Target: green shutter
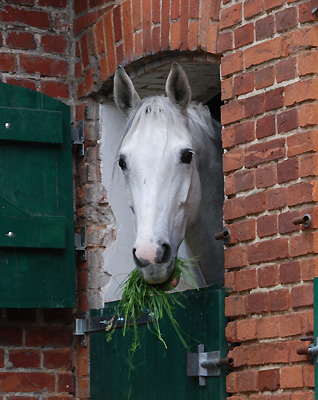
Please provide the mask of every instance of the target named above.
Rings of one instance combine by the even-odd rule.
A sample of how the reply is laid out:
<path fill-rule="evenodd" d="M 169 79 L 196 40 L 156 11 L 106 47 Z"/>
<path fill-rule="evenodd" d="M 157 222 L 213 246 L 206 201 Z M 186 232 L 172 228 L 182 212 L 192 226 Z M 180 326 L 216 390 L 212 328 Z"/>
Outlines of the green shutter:
<path fill-rule="evenodd" d="M 128 331 L 124 338 L 121 329 L 116 330 L 111 341 L 107 342 L 105 331 L 90 333 L 90 358 L 91 400 L 103 400 L 107 398 L 114 400 L 128 399 L 133 400 L 147 399 L 156 400 L 174 400 L 178 399 L 189 400 L 223 400 L 227 399 L 225 383 L 227 368 L 221 366 L 221 375 L 217 377 L 207 377 L 206 386 L 199 386 L 199 377 L 187 377 L 187 352 L 176 333 L 169 320 L 165 319 L 162 324 L 161 330 L 168 347 L 167 351 L 159 340 L 145 325 L 139 327 L 142 348 L 135 353 L 133 360 L 134 369 L 129 380 L 127 358 L 131 344 L 132 334 Z M 190 346 L 190 352 L 197 353 L 199 344 L 204 344 L 206 352 L 220 351 L 222 358 L 227 356 L 228 349 L 225 334 L 226 319 L 224 315 L 224 303 L 225 293 L 224 289 L 209 288 L 184 292 L 180 300 L 184 307 L 177 307 L 175 315 L 185 338 Z M 108 303 L 103 310 L 91 310 L 91 317 L 109 316 L 113 314 L 117 303 Z"/>
<path fill-rule="evenodd" d="M 57 307 L 75 307 L 75 267 L 74 244 L 71 141 L 70 110 L 68 106 L 59 101 L 31 90 L 0 83 L 0 263 L 0 307 L 48 308 Z"/>

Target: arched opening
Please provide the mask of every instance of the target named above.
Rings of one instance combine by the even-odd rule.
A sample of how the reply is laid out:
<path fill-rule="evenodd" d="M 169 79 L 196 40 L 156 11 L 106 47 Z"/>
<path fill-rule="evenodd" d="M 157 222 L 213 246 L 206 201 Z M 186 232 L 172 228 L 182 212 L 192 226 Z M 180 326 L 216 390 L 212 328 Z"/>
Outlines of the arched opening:
<path fill-rule="evenodd" d="M 104 302 L 115 300 L 120 297 L 119 285 L 134 267 L 131 251 L 135 237 L 131 211 L 128 206 L 125 194 L 124 180 L 120 171 L 116 169 L 116 159 L 119 147 L 120 137 L 125 121 L 125 117 L 117 108 L 113 100 L 112 89 L 113 83 L 111 79 L 104 84 L 97 97 L 101 101 L 100 112 L 102 183 L 108 194 L 108 201 L 116 220 L 116 240 L 108 245 L 104 253 L 104 270 L 110 277 L 108 284 L 102 288 Z M 220 120 L 220 109 L 221 103 L 219 65 L 218 59 L 214 56 L 208 59 L 206 55 L 198 57 L 176 54 L 170 56 L 144 60 L 129 66 L 126 70 L 130 76 L 139 95 L 142 98 L 165 93 L 165 84 L 172 63 L 176 61 L 180 63 L 188 77 L 192 92 L 192 100 L 206 104 L 209 108 L 214 119 Z M 187 251 L 185 246 L 181 246 L 179 253 L 183 257 L 187 257 Z M 220 263 L 224 266 L 223 258 Z M 215 240 L 213 237 L 208 240 Z M 223 246 L 223 242 L 218 245 Z M 180 287 L 184 289 L 188 287 Z"/>

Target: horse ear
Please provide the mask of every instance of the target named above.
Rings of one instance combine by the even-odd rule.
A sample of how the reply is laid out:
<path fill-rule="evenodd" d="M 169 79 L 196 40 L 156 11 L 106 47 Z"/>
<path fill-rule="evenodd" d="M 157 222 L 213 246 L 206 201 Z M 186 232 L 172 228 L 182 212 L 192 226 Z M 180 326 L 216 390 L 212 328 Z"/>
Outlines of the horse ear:
<path fill-rule="evenodd" d="M 191 90 L 189 82 L 185 72 L 182 67 L 178 63 L 173 63 L 165 87 L 168 98 L 172 101 L 172 103 L 180 107 L 181 112 L 185 112 L 191 100 Z"/>
<path fill-rule="evenodd" d="M 131 80 L 125 71 L 123 67 L 118 66 L 115 73 L 114 82 L 114 98 L 117 105 L 125 114 L 129 114 L 131 110 L 138 106 L 141 101 L 137 93 Z"/>

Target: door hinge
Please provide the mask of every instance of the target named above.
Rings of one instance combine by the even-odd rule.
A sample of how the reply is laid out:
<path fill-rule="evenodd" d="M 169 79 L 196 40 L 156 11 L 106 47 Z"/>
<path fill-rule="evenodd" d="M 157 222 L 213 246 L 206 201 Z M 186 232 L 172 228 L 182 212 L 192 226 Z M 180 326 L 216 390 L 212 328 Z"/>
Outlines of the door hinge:
<path fill-rule="evenodd" d="M 84 121 L 80 121 L 78 124 L 77 128 L 72 128 L 71 134 L 72 144 L 78 146 L 80 146 L 80 155 L 83 156 L 84 156 L 84 142 L 85 134 L 84 125 Z"/>
<path fill-rule="evenodd" d="M 109 331 L 113 328 L 122 328 L 125 324 L 125 319 L 114 315 L 105 316 L 90 318 L 87 317 L 88 313 L 84 313 L 84 318 L 75 320 L 75 324 L 74 335 L 78 336 L 82 336 L 81 341 L 82 348 L 87 346 L 87 333 L 102 331 Z M 143 325 L 152 322 L 151 314 L 144 313 L 137 321 L 137 325 Z"/>
<path fill-rule="evenodd" d="M 199 377 L 199 386 L 206 386 L 206 378 L 210 376 L 214 376 L 215 377 L 220 376 L 220 367 L 224 365 L 229 366 L 233 365 L 233 358 L 220 358 L 220 351 L 204 352 L 204 344 L 200 344 L 198 347 L 198 353 L 191 353 L 187 354 L 187 376 L 194 377 Z"/>
<path fill-rule="evenodd" d="M 75 247 L 75 251 L 76 251 L 79 253 L 80 261 L 83 262 L 87 260 L 86 240 L 86 227 L 81 227 L 79 233 L 75 233 L 74 238 Z"/>

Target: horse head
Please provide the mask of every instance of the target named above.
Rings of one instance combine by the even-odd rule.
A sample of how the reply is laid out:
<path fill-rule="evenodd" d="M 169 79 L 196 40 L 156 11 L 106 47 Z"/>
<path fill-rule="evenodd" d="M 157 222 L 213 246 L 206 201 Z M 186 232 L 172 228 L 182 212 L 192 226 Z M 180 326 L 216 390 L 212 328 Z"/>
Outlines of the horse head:
<path fill-rule="evenodd" d="M 116 104 L 128 116 L 124 137 L 119 151 L 118 160 L 119 165 L 124 175 L 129 205 L 133 213 L 136 232 L 136 239 L 133 248 L 133 258 L 140 274 L 146 282 L 153 284 L 163 283 L 168 280 L 173 271 L 178 249 L 185 236 L 186 228 L 193 223 L 197 216 L 201 199 L 200 177 L 198 173 L 196 155 L 194 151 L 193 140 L 189 132 L 188 109 L 191 98 L 191 89 L 184 70 L 177 64 L 173 64 L 166 82 L 166 96 L 154 96 L 141 101 L 132 82 L 122 67 L 118 67 L 114 79 L 114 96 Z"/>

